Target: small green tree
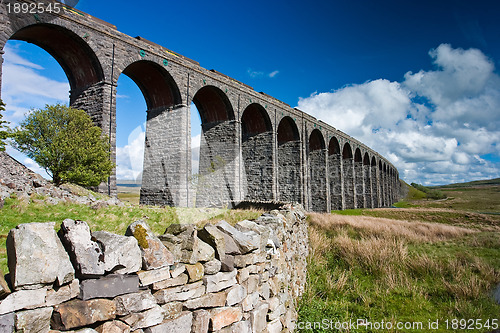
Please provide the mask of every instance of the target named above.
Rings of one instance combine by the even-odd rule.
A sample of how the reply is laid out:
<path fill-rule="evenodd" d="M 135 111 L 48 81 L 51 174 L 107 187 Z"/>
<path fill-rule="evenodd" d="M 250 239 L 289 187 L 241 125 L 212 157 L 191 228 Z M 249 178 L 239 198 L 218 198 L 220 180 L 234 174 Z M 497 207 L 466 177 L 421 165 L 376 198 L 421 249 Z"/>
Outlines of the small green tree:
<path fill-rule="evenodd" d="M 14 147 L 34 160 L 52 176 L 55 185 L 59 185 L 65 182 L 70 182 L 84 186 L 96 186 L 109 177 L 113 168 L 113 164 L 110 160 L 110 155 L 108 138 L 102 135 L 101 129 L 95 125 L 85 111 L 79 110 L 59 104 L 54 105 L 48 105 L 43 109 L 33 109 L 22 123 L 13 131 Z"/>
<path fill-rule="evenodd" d="M 2 120 L 3 116 L 1 111 L 5 111 L 5 105 L 1 99 L 0 101 L 0 151 L 5 151 L 5 141 L 9 136 L 9 132 L 4 129 L 8 129 L 6 125 L 10 122 Z"/>

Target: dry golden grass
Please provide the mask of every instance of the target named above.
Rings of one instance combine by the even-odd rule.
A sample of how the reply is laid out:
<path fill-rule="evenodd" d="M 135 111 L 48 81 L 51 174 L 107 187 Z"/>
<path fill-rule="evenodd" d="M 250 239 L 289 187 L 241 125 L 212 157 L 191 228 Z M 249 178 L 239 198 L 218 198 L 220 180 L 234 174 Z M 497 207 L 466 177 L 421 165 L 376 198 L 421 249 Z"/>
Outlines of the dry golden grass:
<path fill-rule="evenodd" d="M 363 267 L 368 271 L 385 271 L 386 268 L 401 262 L 406 262 L 408 253 L 406 245 L 402 242 L 395 239 L 390 239 L 373 236 L 359 240 L 351 238 L 345 234 L 334 237 L 333 243 L 338 249 L 344 259 L 353 265 L 357 263 Z"/>
<path fill-rule="evenodd" d="M 311 225 L 325 231 L 338 231 L 346 227 L 350 227 L 357 231 L 374 237 L 383 239 L 392 238 L 403 239 L 407 241 L 418 242 L 434 242 L 463 236 L 469 234 L 476 232 L 466 228 L 437 223 L 415 222 L 382 218 L 377 218 L 365 216 L 349 216 L 330 214 L 311 213 L 309 220 Z"/>
<path fill-rule="evenodd" d="M 409 255 L 408 244 L 434 243 L 454 239 L 477 232 L 466 228 L 436 223 L 414 222 L 362 216 L 350 216 L 310 213 L 309 220 L 310 259 L 318 265 L 326 265 L 328 253 L 334 253 L 351 267 L 359 267 L 366 271 L 379 277 L 385 293 L 400 288 L 425 298 L 427 292 L 415 283 L 415 278 L 433 276 L 439 277 L 448 292 L 462 298 L 473 299 L 492 286 L 500 279 L 499 272 L 478 258 L 455 258 L 445 262 L 432 257 L 425 253 Z M 330 289 L 340 292 L 349 288 L 356 288 L 356 283 L 348 280 L 352 272 L 335 268 L 326 281 Z M 471 274 L 471 270 L 480 274 L 481 279 Z"/>

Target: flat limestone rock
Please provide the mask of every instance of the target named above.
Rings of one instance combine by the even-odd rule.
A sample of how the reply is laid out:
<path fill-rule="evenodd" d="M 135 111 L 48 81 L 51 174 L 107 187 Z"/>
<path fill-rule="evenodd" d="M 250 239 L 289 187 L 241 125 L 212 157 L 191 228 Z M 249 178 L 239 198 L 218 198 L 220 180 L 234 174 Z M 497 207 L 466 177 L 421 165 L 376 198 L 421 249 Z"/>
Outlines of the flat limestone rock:
<path fill-rule="evenodd" d="M 221 231 L 215 226 L 210 224 L 206 224 L 202 229 L 198 231 L 198 237 L 203 241 L 208 244 L 215 249 L 215 257 L 220 260 L 224 259 L 226 253 L 226 249 L 225 234 Z M 233 243 L 235 246 L 234 242 Z"/>
<path fill-rule="evenodd" d="M 147 224 L 143 221 L 140 220 L 133 223 L 127 228 L 126 235 L 129 236 L 133 236 L 137 239 L 142 255 L 142 269 L 147 270 L 156 269 L 172 265 L 174 264 L 174 258 L 172 254 L 163 244 L 160 240 L 151 230 Z"/>
<path fill-rule="evenodd" d="M 220 272 L 214 275 L 208 275 L 203 278 L 203 281 L 206 286 L 208 293 L 217 292 L 230 287 L 237 283 L 236 277 L 237 271 L 235 270 L 231 272 Z"/>
<path fill-rule="evenodd" d="M 260 246 L 261 239 L 260 235 L 255 232 L 242 232 L 238 230 L 225 221 L 220 221 L 216 226 L 222 231 L 231 237 L 239 247 L 243 254 L 250 252 L 256 249 Z"/>
<path fill-rule="evenodd" d="M 161 290 L 155 293 L 154 295 L 158 304 L 163 304 L 175 301 L 186 301 L 186 300 L 199 297 L 205 294 L 206 289 L 202 281 L 198 281 L 198 282 L 171 288 Z"/>
<path fill-rule="evenodd" d="M 52 314 L 53 309 L 50 307 L 41 308 L 32 310 L 28 310 L 17 312 L 15 315 L 16 330 L 20 332 L 31 332 L 48 333 L 50 329 L 50 321 Z"/>
<path fill-rule="evenodd" d="M 4 299 L 0 303 L 0 315 L 19 310 L 24 309 L 31 309 L 44 306 L 47 294 L 47 290 L 43 288 L 42 289 L 26 290 L 21 290 L 14 292 L 10 294 Z"/>
<path fill-rule="evenodd" d="M 106 322 L 97 327 L 96 330 L 99 333 L 129 333 L 131 332 L 131 328 L 126 324 L 121 321 L 117 320 L 113 320 L 113 321 Z"/>
<path fill-rule="evenodd" d="M 203 308 L 207 308 L 222 307 L 225 305 L 227 296 L 225 292 L 220 292 L 216 293 L 208 293 L 200 297 L 193 299 L 184 302 L 184 307 L 189 310 L 191 310 Z"/>
<path fill-rule="evenodd" d="M 0 332 L 15 332 L 15 312 L 11 312 L 7 314 L 0 315 Z"/>
<path fill-rule="evenodd" d="M 235 305 L 243 301 L 247 295 L 247 291 L 246 288 L 240 285 L 235 285 L 228 290 L 227 295 L 226 301 L 226 305 L 231 306 Z"/>
<path fill-rule="evenodd" d="M 93 279 L 83 280 L 80 285 L 80 293 L 79 298 L 83 300 L 87 300 L 95 298 L 110 298 L 125 294 L 132 293 L 139 291 L 139 278 L 135 275 L 123 275 L 114 274 L 106 276 L 97 279 Z"/>
<path fill-rule="evenodd" d="M 10 230 L 7 239 L 7 249 L 9 270 L 12 284 L 15 289 L 25 286 L 40 284 L 51 284 L 56 282 L 59 286 L 74 280 L 75 272 L 68 255 L 65 250 L 54 229 L 55 223 L 51 222 L 49 223 L 31 223 L 18 225 L 16 228 Z"/>
<path fill-rule="evenodd" d="M 104 275 L 105 271 L 104 255 L 102 245 L 96 240 L 92 238 L 90 228 L 85 221 L 67 219 L 64 220 L 58 233 L 66 249 L 70 255 L 71 260 L 77 272 L 77 276 L 84 278 L 93 277 Z"/>
<path fill-rule="evenodd" d="M 127 315 L 134 312 L 140 312 L 151 309 L 157 305 L 155 299 L 152 295 L 150 290 L 148 288 L 147 290 L 135 293 L 118 296 L 114 299 L 117 308 L 116 313 L 117 315 L 122 316 Z"/>
<path fill-rule="evenodd" d="M 97 231 L 92 233 L 93 237 L 102 244 L 104 255 L 104 266 L 106 272 L 111 272 L 119 274 L 128 274 L 136 272 L 141 269 L 141 257 L 142 259 L 141 251 L 138 245 L 136 238 L 128 236 L 123 236 L 104 231 Z"/>
<path fill-rule="evenodd" d="M 183 273 L 178 276 L 177 277 L 168 279 L 153 283 L 152 285 L 152 289 L 155 290 L 167 289 L 168 288 L 182 285 L 187 284 L 189 276 Z"/>
<path fill-rule="evenodd" d="M 168 332 L 183 333 L 191 333 L 192 324 L 193 320 L 193 316 L 192 312 L 186 311 L 174 319 L 170 319 L 164 320 L 161 324 L 152 327 L 144 329 L 144 333 L 164 333 Z"/>
<path fill-rule="evenodd" d="M 193 312 L 193 314 L 192 333 L 204 333 L 208 332 L 209 328 L 210 318 L 210 312 L 206 310 L 201 309 Z"/>
<path fill-rule="evenodd" d="M 63 330 L 67 330 L 78 327 L 87 326 L 100 321 L 106 321 L 113 320 L 116 315 L 116 306 L 114 301 L 106 299 L 94 299 L 89 301 L 77 300 L 73 300 L 54 307 L 52 318 L 52 328 Z"/>
<path fill-rule="evenodd" d="M 151 270 L 139 271 L 138 274 L 139 279 L 141 284 L 141 286 L 145 286 L 158 282 L 168 279 L 171 277 L 170 269 L 168 266 L 162 268 Z"/>
<path fill-rule="evenodd" d="M 159 324 L 163 321 L 164 317 L 163 311 L 160 306 L 156 305 L 156 306 L 148 310 L 138 313 L 133 313 L 120 319 L 129 325 L 133 331 L 134 330 L 154 326 Z"/>
<path fill-rule="evenodd" d="M 210 324 L 212 330 L 214 331 L 219 330 L 223 328 L 241 320 L 243 316 L 241 308 L 237 307 L 224 307 L 222 308 L 217 308 L 210 311 L 211 315 Z M 264 317 L 265 324 L 266 322 Z"/>
<path fill-rule="evenodd" d="M 246 220 L 239 222 L 235 225 L 235 228 L 243 232 L 253 231 L 257 233 L 261 236 L 261 240 L 259 248 L 262 249 L 262 250 L 266 248 L 267 244 L 272 233 L 272 230 L 267 226 L 260 225 L 252 221 Z"/>
<path fill-rule="evenodd" d="M 70 284 L 62 286 L 57 290 L 51 289 L 47 290 L 47 293 L 45 301 L 45 306 L 52 306 L 60 304 L 75 298 L 79 295 L 80 291 L 80 287 L 79 280 L 75 278 Z"/>
<path fill-rule="evenodd" d="M 269 307 L 269 305 L 265 303 L 261 303 L 263 304 L 257 306 L 254 310 L 250 312 L 250 319 L 252 326 L 254 332 L 262 332 L 267 326 L 267 322 L 266 318 Z"/>

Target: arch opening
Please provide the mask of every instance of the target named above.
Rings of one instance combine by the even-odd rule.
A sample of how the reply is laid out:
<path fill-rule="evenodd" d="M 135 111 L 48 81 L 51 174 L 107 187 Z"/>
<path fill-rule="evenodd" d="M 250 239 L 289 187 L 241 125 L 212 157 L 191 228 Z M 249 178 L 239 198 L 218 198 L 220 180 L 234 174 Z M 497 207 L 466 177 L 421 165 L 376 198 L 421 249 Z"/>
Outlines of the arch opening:
<path fill-rule="evenodd" d="M 246 107 L 241 117 L 242 154 L 245 176 L 243 177 L 244 183 L 244 195 L 246 200 L 259 201 L 267 201 L 275 199 L 273 191 L 274 185 L 274 171 L 273 164 L 274 156 L 272 126 L 269 116 L 264 108 L 256 102 Z"/>
<path fill-rule="evenodd" d="M 372 195 L 372 178 L 370 164 L 370 158 L 368 152 L 365 152 L 364 156 L 363 157 L 363 169 L 364 199 L 364 207 L 369 208 L 373 208 Z"/>
<path fill-rule="evenodd" d="M 342 191 L 343 187 L 342 180 L 342 159 L 340 145 L 336 137 L 331 137 L 328 147 L 328 163 L 330 194 L 331 209 L 336 210 L 341 210 L 343 207 L 343 198 Z"/>
<path fill-rule="evenodd" d="M 354 171 L 355 193 L 355 208 L 365 208 L 365 189 L 364 191 L 365 185 L 364 180 L 363 161 L 361 151 L 359 147 L 355 149 L 354 162 Z"/>
<path fill-rule="evenodd" d="M 344 209 L 351 209 L 355 208 L 355 181 L 354 162 L 353 155 L 351 147 L 349 143 L 345 143 L 343 149 L 342 154 L 343 162 L 344 196 Z"/>
<path fill-rule="evenodd" d="M 144 162 L 146 127 L 146 112 L 147 108 L 145 99 L 143 93 L 135 82 L 126 75 L 120 75 L 117 82 L 116 93 L 116 171 L 117 187 L 118 193 L 124 189 L 120 186 L 127 185 L 127 189 L 133 186 L 140 189 L 142 181 Z"/>
<path fill-rule="evenodd" d="M 193 102 L 200 113 L 200 117 L 203 124 L 217 123 L 230 120 L 234 120 L 234 112 L 228 97 L 219 88 L 212 86 L 206 86 L 197 91 L 197 92 L 193 98 Z"/>
<path fill-rule="evenodd" d="M 324 212 L 328 210 L 327 181 L 327 175 L 326 158 L 327 152 L 323 135 L 317 128 L 311 132 L 309 139 L 309 150 L 308 154 L 310 182 L 310 209 L 319 212 Z"/>
<path fill-rule="evenodd" d="M 140 203 L 150 205 L 189 206 L 188 202 L 186 174 L 190 167 L 190 153 L 187 148 L 188 144 L 186 135 L 188 123 L 188 116 L 187 107 L 181 104 L 180 92 L 176 83 L 168 71 L 160 64 L 147 60 L 139 60 L 128 65 L 121 73 L 130 78 L 139 88 L 144 98 L 147 110 L 144 150 L 144 156 L 142 180 L 142 185 L 140 193 Z"/>
<path fill-rule="evenodd" d="M 145 99 L 148 110 L 172 108 L 177 105 L 181 104 L 181 100 L 180 93 L 175 82 L 170 74 L 158 64 L 151 61 L 144 60 L 140 60 L 129 65 L 123 70 L 122 74 L 124 74 L 134 81 L 142 92 Z"/>
<path fill-rule="evenodd" d="M 2 92 L 2 100 L 6 105 L 6 110 L 2 113 L 4 120 L 9 121 L 11 128 L 17 126 L 31 109 L 43 109 L 47 105 L 58 104 L 69 105 L 69 97 L 70 85 L 67 73 L 53 55 L 37 45 L 20 40 L 10 39 L 4 46 L 0 57 Z M 10 155 L 47 179 L 52 179 L 50 175 L 34 161 L 30 159 L 24 154 L 7 145 L 6 150 Z"/>
<path fill-rule="evenodd" d="M 312 151 L 325 149 L 325 142 L 322 133 L 317 129 L 316 129 L 312 131 L 312 132 L 309 139 L 309 151 L 312 152 Z"/>
<path fill-rule="evenodd" d="M 281 145 L 288 142 L 293 141 L 298 141 L 299 139 L 299 134 L 297 126 L 291 117 L 286 116 L 280 121 L 277 132 L 278 145 Z"/>
<path fill-rule="evenodd" d="M 191 108 L 191 112 L 198 112 L 201 124 L 200 133 L 199 166 L 198 175 L 192 178 L 196 180 L 193 186 L 195 205 L 199 207 L 220 207 L 230 205 L 238 199 L 237 195 L 239 183 L 237 179 L 239 172 L 237 161 L 238 154 L 237 123 L 234 118 L 233 108 L 226 94 L 216 86 L 204 86 L 196 92 L 193 98 L 194 107 Z M 197 128 L 191 127 L 192 132 L 197 132 Z"/>
<path fill-rule="evenodd" d="M 278 188 L 279 200 L 285 202 L 302 202 L 301 169 L 301 152 L 299 132 L 297 126 L 291 117 L 286 116 L 280 121 L 277 132 L 278 150 L 277 149 L 278 175 Z"/>
<path fill-rule="evenodd" d="M 67 75 L 71 90 L 71 104 L 76 101 L 77 97 L 87 88 L 103 80 L 104 76 L 102 68 L 95 54 L 85 41 L 71 31 L 59 26 L 51 24 L 42 23 L 24 27 L 13 34 L 10 39 L 23 41 L 37 45 L 52 55 L 61 66 Z"/>
<path fill-rule="evenodd" d="M 379 198 L 379 193 L 378 188 L 379 180 L 377 176 L 377 164 L 375 156 L 372 156 L 371 161 L 371 186 L 372 204 L 372 208 L 376 208 L 380 207 Z"/>

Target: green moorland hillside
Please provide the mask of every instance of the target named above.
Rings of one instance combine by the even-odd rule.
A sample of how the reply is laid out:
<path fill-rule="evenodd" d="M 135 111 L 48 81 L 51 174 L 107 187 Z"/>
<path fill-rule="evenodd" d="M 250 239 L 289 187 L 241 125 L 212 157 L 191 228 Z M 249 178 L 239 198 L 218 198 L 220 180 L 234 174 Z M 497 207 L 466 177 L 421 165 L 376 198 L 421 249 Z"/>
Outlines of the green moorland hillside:
<path fill-rule="evenodd" d="M 493 301 L 492 292 L 500 282 L 500 214 L 500 184 L 446 188 L 440 188 L 448 197 L 443 200 L 428 200 L 423 193 L 410 188 L 407 197 L 395 206 L 405 208 L 349 210 L 327 214 L 309 214 L 311 254 L 308 259 L 308 284 L 300 305 L 299 327 L 305 332 L 457 332 L 463 331 L 490 332 L 500 327 L 500 306 Z M 362 319 L 371 324 L 358 326 L 353 324 Z"/>

